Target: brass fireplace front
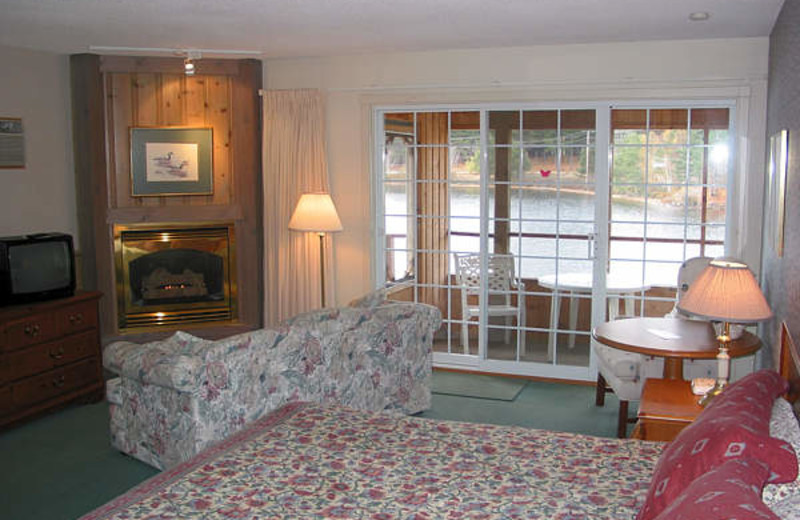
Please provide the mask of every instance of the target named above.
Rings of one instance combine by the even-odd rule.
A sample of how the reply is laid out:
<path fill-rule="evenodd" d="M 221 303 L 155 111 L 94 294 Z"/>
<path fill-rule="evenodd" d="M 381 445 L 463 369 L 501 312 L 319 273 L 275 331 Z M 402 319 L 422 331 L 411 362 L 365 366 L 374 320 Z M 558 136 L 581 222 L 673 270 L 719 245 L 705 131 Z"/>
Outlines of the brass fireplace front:
<path fill-rule="evenodd" d="M 210 322 L 234 322 L 236 318 L 235 238 L 233 224 L 229 223 L 114 225 L 114 234 L 118 312 L 118 325 L 120 330 L 150 328 Z"/>

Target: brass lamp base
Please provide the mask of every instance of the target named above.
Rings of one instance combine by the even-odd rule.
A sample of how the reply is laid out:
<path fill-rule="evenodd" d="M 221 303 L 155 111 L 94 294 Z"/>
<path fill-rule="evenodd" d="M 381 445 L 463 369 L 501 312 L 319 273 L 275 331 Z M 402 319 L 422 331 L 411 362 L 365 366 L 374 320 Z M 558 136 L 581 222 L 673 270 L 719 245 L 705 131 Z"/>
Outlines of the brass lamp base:
<path fill-rule="evenodd" d="M 703 407 L 709 404 L 713 399 L 715 397 L 721 393 L 727 385 L 725 382 L 717 381 L 714 386 L 709 390 L 699 399 L 698 404 Z"/>

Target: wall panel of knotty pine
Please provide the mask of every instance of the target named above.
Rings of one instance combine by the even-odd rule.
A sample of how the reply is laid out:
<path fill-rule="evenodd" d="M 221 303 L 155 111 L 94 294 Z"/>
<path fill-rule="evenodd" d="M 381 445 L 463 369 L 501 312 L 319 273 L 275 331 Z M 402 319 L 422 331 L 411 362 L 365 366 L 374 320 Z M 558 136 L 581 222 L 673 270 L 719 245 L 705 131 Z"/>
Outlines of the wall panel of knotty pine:
<path fill-rule="evenodd" d="M 106 120 L 109 155 L 109 205 L 113 208 L 200 205 L 227 205 L 233 203 L 232 110 L 232 76 L 198 75 L 190 77 L 180 74 L 149 72 L 109 72 L 104 75 L 107 100 Z M 130 130 L 135 127 L 210 127 L 213 133 L 213 195 L 159 196 L 135 197 L 131 194 Z"/>

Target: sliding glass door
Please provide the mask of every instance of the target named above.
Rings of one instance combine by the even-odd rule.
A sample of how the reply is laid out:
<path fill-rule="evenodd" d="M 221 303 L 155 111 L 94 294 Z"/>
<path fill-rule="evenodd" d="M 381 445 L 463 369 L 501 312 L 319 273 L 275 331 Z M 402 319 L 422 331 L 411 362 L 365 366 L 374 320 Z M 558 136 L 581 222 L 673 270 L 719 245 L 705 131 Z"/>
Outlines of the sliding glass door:
<path fill-rule="evenodd" d="M 377 110 L 374 119 L 379 138 L 375 153 L 378 281 L 398 285 L 394 297 L 437 305 L 445 320 L 434 341 L 435 364 L 465 367 L 494 372 L 578 379 L 593 378 L 590 330 L 604 320 L 634 315 L 664 315 L 673 305 L 678 266 L 686 258 L 703 254 L 718 255 L 724 248 L 728 163 L 724 156 L 729 140 L 729 107 L 637 108 L 582 105 L 553 107 L 472 107 L 455 109 Z"/>

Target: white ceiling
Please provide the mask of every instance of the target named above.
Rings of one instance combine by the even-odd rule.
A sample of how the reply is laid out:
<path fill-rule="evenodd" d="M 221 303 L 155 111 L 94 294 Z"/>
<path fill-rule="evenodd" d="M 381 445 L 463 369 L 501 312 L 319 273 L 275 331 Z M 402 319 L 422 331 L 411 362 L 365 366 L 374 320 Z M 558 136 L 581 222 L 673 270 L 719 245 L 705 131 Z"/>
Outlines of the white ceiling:
<path fill-rule="evenodd" d="M 376 52 L 652 40 L 723 38 L 768 36 L 784 0 L 0 0 L 0 44 L 63 53 L 90 52 L 92 47 L 122 47 L 259 51 L 264 58 L 331 55 Z M 689 22 L 688 14 L 699 11 L 710 12 L 709 21 Z M 134 51 L 127 54 L 158 54 L 153 52 Z"/>

